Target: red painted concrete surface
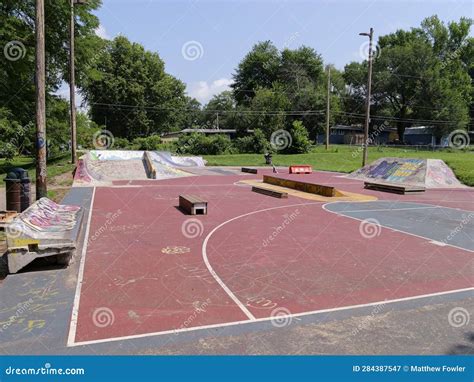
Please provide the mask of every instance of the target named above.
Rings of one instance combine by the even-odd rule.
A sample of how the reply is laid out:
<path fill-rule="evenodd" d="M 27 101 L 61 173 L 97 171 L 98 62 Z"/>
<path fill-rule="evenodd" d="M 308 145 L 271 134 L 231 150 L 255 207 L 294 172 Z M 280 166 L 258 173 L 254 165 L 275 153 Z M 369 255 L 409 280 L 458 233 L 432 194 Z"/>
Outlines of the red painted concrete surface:
<path fill-rule="evenodd" d="M 239 180 L 262 178 L 260 174 L 236 176 L 200 176 L 152 182 L 131 182 L 130 187 L 96 188 L 80 301 L 75 342 L 88 341 L 181 329 L 246 320 L 248 318 L 210 274 L 203 260 L 202 247 L 204 239 L 218 225 L 243 214 L 276 207 L 285 207 L 256 213 L 233 220 L 215 231 L 208 240 L 207 251 L 209 262 L 217 274 L 238 299 L 257 318 L 269 317 L 275 309 L 296 313 L 361 304 L 471 287 L 473 283 L 472 269 L 473 265 L 472 253 L 460 249 L 435 246 L 427 240 L 382 228 L 380 235 L 368 240 L 359 234 L 359 221 L 324 211 L 321 203 L 290 196 L 286 199 L 278 199 L 251 192 L 250 187 L 233 184 Z M 341 178 L 339 174 L 317 172 L 309 175 L 283 175 L 334 186 L 342 190 L 370 194 L 385 199 L 426 203 L 474 211 L 474 193 L 469 190 L 430 190 L 423 194 L 403 196 L 364 190 L 362 182 Z M 178 208 L 178 194 L 197 194 L 210 202 L 207 216 L 186 216 Z M 100 320 L 100 312 L 113 312 L 106 326 Z M 186 230 L 185 222 L 193 224 L 198 231 Z M 176 247 L 183 253 L 169 253 Z"/>

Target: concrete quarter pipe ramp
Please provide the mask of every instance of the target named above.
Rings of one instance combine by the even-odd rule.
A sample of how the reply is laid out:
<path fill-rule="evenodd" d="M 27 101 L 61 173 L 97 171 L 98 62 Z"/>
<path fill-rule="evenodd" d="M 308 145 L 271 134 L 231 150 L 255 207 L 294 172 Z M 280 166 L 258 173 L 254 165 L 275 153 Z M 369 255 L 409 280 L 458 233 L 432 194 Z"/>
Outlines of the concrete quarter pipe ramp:
<path fill-rule="evenodd" d="M 347 175 L 347 177 L 367 181 L 377 181 L 398 184 L 402 184 L 430 188 L 462 188 L 466 187 L 457 179 L 452 170 L 448 167 L 444 161 L 435 159 L 397 158 L 389 158 L 381 158 L 366 166 Z"/>

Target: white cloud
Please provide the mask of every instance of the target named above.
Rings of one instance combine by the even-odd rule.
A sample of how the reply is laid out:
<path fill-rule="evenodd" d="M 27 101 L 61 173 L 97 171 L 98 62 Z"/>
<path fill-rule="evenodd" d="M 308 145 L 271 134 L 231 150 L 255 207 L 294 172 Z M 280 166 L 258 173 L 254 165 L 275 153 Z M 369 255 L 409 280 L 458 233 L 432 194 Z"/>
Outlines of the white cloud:
<path fill-rule="evenodd" d="M 101 24 L 96 28 L 95 33 L 96 35 L 104 39 L 108 39 L 107 40 L 111 39 L 107 32 L 105 27 Z"/>
<path fill-rule="evenodd" d="M 190 97 L 194 97 L 203 104 L 207 103 L 213 96 L 222 92 L 222 91 L 229 90 L 230 86 L 233 82 L 231 79 L 223 78 L 211 82 L 203 81 L 194 82 L 188 85 L 187 91 Z"/>

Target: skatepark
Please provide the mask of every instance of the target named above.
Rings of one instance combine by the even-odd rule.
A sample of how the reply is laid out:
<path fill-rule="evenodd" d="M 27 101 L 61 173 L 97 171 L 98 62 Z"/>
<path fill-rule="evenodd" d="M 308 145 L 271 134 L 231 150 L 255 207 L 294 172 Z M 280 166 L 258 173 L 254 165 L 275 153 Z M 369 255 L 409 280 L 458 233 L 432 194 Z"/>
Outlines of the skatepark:
<path fill-rule="evenodd" d="M 161 151 L 90 151 L 80 160 L 74 176 L 74 186 L 63 202 L 76 213 L 71 225 L 75 238 L 70 265 L 38 266 L 34 261 L 11 270 L 1 283 L 0 294 L 5 307 L 0 310 L 0 322 L 9 329 L 3 331 L 2 349 L 5 353 L 23 343 L 25 355 L 43 352 L 45 347 L 56 353 L 106 354 L 137 353 L 186 352 L 247 353 L 238 343 L 250 336 L 269 336 L 276 331 L 289 338 L 289 342 L 303 341 L 305 325 L 332 325 L 359 317 L 364 322 L 385 318 L 391 330 L 427 321 L 424 307 L 432 307 L 432 317 L 461 299 L 465 305 L 472 303 L 474 236 L 474 194 L 472 189 L 461 184 L 443 161 L 384 158 L 351 174 L 310 170 L 293 172 L 288 167 L 243 169 L 239 167 L 207 167 L 201 157 L 178 157 Z M 205 211 L 192 216 L 180 206 L 180 196 L 190 199 L 205 202 Z M 345 337 L 369 335 L 365 326 L 353 322 L 341 331 Z M 49 229 L 36 238 L 41 246 L 53 230 Z M 398 316 L 404 314 L 411 308 L 415 314 L 406 322 Z M 35 236 L 17 224 L 24 240 Z M 207 341 L 218 341 L 204 350 L 197 345 Z M 426 353 L 435 353 L 440 350 L 427 345 Z M 314 353 L 316 348 L 308 345 L 307 352 Z M 53 206 L 62 211 L 67 207 Z"/>

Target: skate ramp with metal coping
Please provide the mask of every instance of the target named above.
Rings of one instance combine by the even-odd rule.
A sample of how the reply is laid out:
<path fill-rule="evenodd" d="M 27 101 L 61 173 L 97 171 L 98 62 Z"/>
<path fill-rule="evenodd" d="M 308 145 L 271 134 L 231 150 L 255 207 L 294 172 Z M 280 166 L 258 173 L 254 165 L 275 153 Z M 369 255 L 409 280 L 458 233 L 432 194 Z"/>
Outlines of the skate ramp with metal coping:
<path fill-rule="evenodd" d="M 436 159 L 399 158 L 387 157 L 381 158 L 351 173 L 346 177 L 369 182 L 380 182 L 396 184 L 401 184 L 429 188 L 466 188 L 456 177 L 454 173 L 444 161 Z"/>

